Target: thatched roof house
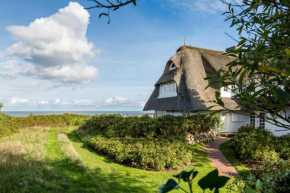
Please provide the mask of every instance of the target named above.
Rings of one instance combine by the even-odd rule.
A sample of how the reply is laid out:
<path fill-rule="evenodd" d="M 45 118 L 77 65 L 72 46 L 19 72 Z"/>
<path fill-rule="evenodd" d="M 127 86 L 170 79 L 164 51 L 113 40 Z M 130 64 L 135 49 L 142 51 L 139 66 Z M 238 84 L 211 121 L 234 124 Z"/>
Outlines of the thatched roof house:
<path fill-rule="evenodd" d="M 235 59 L 235 58 L 222 55 L 225 52 L 186 46 L 182 46 L 177 51 L 169 60 L 166 64 L 165 67 L 164 73 L 156 83 L 155 88 L 152 94 L 144 108 L 144 110 L 169 111 L 190 111 L 192 112 L 204 110 L 213 105 L 210 101 L 215 100 L 215 93 L 218 89 L 217 85 L 214 85 L 205 90 L 206 87 L 209 83 L 209 81 L 204 79 L 207 75 L 206 71 L 215 72 L 221 68 L 226 68 L 227 64 Z M 175 96 L 165 97 L 160 97 L 161 85 L 170 83 L 171 82 L 175 82 L 177 87 L 177 93 Z M 236 102 L 229 98 L 224 98 L 225 105 L 229 108 L 233 108 L 237 106 Z M 174 64 L 175 68 L 169 68 Z"/>
<path fill-rule="evenodd" d="M 166 63 L 164 72 L 157 82 L 155 84 L 155 88 L 144 108 L 144 111 L 151 110 L 155 110 L 156 117 L 168 114 L 173 115 L 186 115 L 196 113 L 208 113 L 208 107 L 215 105 L 215 104 L 209 101 L 215 100 L 215 92 L 220 91 L 223 102 L 227 108 L 235 111 L 235 113 L 222 114 L 222 119 L 224 122 L 224 128 L 223 132 L 235 132 L 242 126 L 248 124 L 252 124 L 270 129 L 275 135 L 281 135 L 289 132 L 265 122 L 264 114 L 262 112 L 258 118 L 252 113 L 247 112 L 246 109 L 236 109 L 238 103 L 232 97 L 234 94 L 229 87 L 224 87 L 219 90 L 218 85 L 213 85 L 206 89 L 210 82 L 204 79 L 207 75 L 207 71 L 215 74 L 220 68 L 227 69 L 227 64 L 236 59 L 236 58 L 227 56 L 221 51 L 212 50 L 187 46 L 182 46 L 177 51 Z M 211 110 L 216 110 L 221 107 L 216 106 Z"/>

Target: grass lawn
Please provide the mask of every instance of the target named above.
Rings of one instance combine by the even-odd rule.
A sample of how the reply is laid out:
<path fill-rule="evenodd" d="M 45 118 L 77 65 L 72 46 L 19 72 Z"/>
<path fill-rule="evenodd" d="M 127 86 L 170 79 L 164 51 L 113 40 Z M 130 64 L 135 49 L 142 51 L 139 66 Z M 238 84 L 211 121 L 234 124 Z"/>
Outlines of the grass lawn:
<path fill-rule="evenodd" d="M 8 137 L 0 138 L 0 192 L 83 192 L 105 192 L 109 193 L 128 192 L 158 192 L 158 187 L 164 183 L 175 174 L 182 170 L 166 172 L 160 172 L 148 171 L 127 167 L 113 162 L 97 154 L 85 145 L 81 141 L 75 133 L 73 127 L 63 127 L 59 128 L 37 128 L 21 129 L 20 132 Z M 214 169 L 206 155 L 205 151 L 202 145 L 195 145 L 195 161 L 194 165 L 199 172 L 194 182 L 194 192 L 203 192 L 197 185 L 198 180 Z M 189 170 L 193 166 L 189 166 L 183 169 Z M 226 192 L 223 188 L 220 192 Z M 185 183 L 182 187 L 187 187 Z"/>
<path fill-rule="evenodd" d="M 236 169 L 242 178 L 246 178 L 246 176 L 247 176 L 251 173 L 249 169 L 237 159 L 236 160 L 234 152 L 231 148 L 230 145 L 230 141 L 226 141 L 226 142 L 220 145 L 220 149 L 223 154 L 228 160 Z"/>

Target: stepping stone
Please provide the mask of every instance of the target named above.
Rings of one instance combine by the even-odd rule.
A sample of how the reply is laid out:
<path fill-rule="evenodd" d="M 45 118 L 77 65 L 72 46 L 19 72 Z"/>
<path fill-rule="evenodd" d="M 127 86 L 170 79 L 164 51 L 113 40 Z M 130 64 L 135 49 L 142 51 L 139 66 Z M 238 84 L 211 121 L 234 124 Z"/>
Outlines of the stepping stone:
<path fill-rule="evenodd" d="M 214 167 L 219 170 L 219 175 L 232 176 L 236 177 L 240 175 L 239 174 L 236 170 L 231 164 L 225 157 L 220 150 L 219 147 L 221 144 L 231 139 L 228 138 L 219 138 L 205 145 L 206 152 Z"/>

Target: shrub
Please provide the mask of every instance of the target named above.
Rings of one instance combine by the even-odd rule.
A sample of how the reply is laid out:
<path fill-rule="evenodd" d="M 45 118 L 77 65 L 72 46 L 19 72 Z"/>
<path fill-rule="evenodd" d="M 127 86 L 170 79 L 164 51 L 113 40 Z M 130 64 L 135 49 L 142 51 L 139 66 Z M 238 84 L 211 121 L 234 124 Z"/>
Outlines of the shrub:
<path fill-rule="evenodd" d="M 290 155 L 290 136 L 275 137 L 271 132 L 259 127 L 257 128 L 251 125 L 246 125 L 248 126 L 243 126 L 239 129 L 232 142 L 235 151 L 239 157 L 243 160 L 252 161 L 256 160 L 257 161 L 266 161 L 270 160 L 275 161 L 279 158 L 285 159 L 289 159 Z"/>
<path fill-rule="evenodd" d="M 4 136 L 7 136 L 18 131 L 19 125 L 15 120 L 13 117 L 9 116 L 6 115 L 0 112 L 0 138 Z"/>
<path fill-rule="evenodd" d="M 169 168 L 177 168 L 178 166 L 190 164 L 193 160 L 191 146 L 186 145 L 186 137 L 187 133 L 195 134 L 208 131 L 219 127 L 221 122 L 218 116 L 213 116 L 197 114 L 187 118 L 170 116 L 165 116 L 155 119 L 148 117 L 132 117 L 124 118 L 118 115 L 101 115 L 95 116 L 78 129 L 78 134 L 85 138 L 86 143 L 99 153 L 106 155 L 115 160 L 116 162 L 139 168 L 151 170 L 161 170 Z"/>
<path fill-rule="evenodd" d="M 43 126 L 47 127 L 54 126 L 77 126 L 82 124 L 86 121 L 92 118 L 92 116 L 82 115 L 70 114 L 66 113 L 62 115 L 40 115 L 34 116 L 36 115 L 31 115 L 27 117 L 20 117 L 14 118 L 17 123 L 22 127 L 28 127 Z"/>

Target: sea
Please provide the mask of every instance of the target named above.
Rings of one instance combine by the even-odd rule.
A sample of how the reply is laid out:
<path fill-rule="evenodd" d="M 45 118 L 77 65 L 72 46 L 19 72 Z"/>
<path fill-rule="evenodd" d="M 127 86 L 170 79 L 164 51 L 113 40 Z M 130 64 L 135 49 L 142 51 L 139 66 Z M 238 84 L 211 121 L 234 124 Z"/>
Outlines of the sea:
<path fill-rule="evenodd" d="M 149 114 L 150 115 L 155 113 L 152 111 L 111 111 L 1 111 L 4 113 L 11 116 L 16 117 L 26 117 L 30 115 L 61 115 L 67 113 L 71 114 L 86 115 L 91 115 L 89 116 L 104 114 L 119 114 L 122 116 L 132 116 Z"/>

